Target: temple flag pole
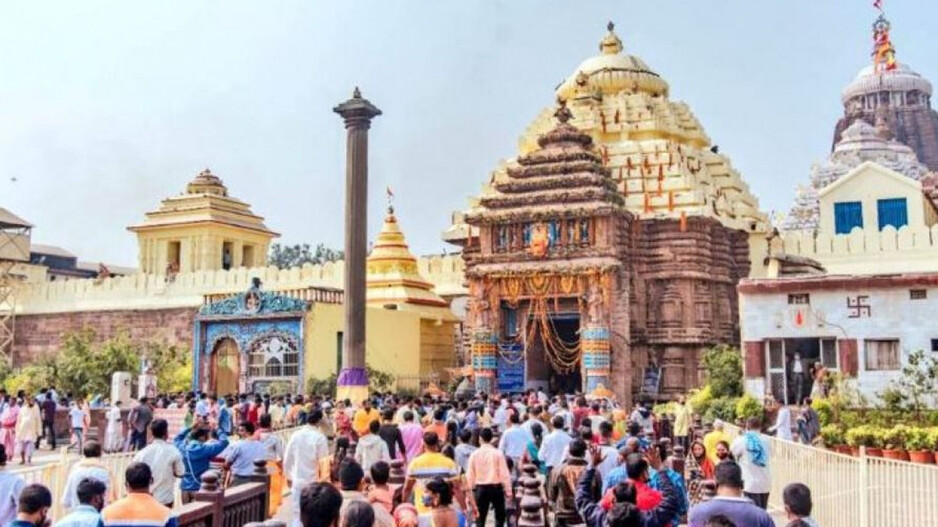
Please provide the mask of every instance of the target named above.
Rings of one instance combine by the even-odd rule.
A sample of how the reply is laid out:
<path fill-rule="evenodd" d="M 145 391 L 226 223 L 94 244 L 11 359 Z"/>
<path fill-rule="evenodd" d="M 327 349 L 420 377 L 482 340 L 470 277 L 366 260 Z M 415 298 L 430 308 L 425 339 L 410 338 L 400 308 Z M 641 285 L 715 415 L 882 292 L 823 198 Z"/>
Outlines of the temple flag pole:
<path fill-rule="evenodd" d="M 368 133 L 372 119 L 383 112 L 363 97 L 356 86 L 352 98 L 335 107 L 334 111 L 343 118 L 347 132 L 346 189 L 345 225 L 344 314 L 345 325 L 342 354 L 342 367 L 337 380 L 337 399 L 351 399 L 356 405 L 369 396 L 369 383 L 366 369 L 365 346 L 366 280 L 367 235 Z"/>

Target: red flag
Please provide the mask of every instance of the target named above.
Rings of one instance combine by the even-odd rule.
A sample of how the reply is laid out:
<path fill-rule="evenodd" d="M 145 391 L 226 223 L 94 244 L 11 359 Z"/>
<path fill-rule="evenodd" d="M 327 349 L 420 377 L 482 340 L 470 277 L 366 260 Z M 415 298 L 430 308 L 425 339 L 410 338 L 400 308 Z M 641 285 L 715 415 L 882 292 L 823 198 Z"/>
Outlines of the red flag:
<path fill-rule="evenodd" d="M 877 10 L 882 10 L 883 7 L 882 6 L 883 0 L 874 0 L 873 3 L 874 8 L 879 9 Z"/>

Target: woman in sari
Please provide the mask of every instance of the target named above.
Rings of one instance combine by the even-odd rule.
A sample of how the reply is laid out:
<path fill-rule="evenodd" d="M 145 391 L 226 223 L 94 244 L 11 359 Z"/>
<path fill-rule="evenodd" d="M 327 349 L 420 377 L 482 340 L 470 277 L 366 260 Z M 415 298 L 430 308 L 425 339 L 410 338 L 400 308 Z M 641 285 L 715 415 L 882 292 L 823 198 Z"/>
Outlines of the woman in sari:
<path fill-rule="evenodd" d="M 702 441 L 696 439 L 691 445 L 689 454 L 686 458 L 685 471 L 685 478 L 688 484 L 688 496 L 691 506 L 702 501 L 702 482 L 705 480 L 712 480 L 715 476 L 715 468 L 711 460 L 708 458 L 706 449 Z"/>
<path fill-rule="evenodd" d="M 345 403 L 339 400 L 333 418 L 335 426 L 335 438 L 343 437 L 349 440 L 352 436 L 352 421 L 345 409 Z"/>
<path fill-rule="evenodd" d="M 271 424 L 272 420 L 268 412 L 259 417 L 260 428 L 255 433 L 256 437 L 265 447 L 268 471 L 270 475 L 270 495 L 269 508 L 271 516 L 275 515 L 281 505 L 284 485 L 284 474 L 282 464 L 284 453 L 284 447 L 282 439 L 273 432 Z"/>
<path fill-rule="evenodd" d="M 326 483 L 337 484 L 339 480 L 339 470 L 341 463 L 347 456 L 350 445 L 350 441 L 348 437 L 337 437 L 334 444 L 335 449 L 332 455 L 325 456 L 319 460 L 319 480 Z"/>
<path fill-rule="evenodd" d="M 7 405 L 0 415 L 0 441 L 5 447 L 8 459 L 12 459 L 15 451 L 15 428 L 20 409 L 16 398 L 9 397 Z"/>

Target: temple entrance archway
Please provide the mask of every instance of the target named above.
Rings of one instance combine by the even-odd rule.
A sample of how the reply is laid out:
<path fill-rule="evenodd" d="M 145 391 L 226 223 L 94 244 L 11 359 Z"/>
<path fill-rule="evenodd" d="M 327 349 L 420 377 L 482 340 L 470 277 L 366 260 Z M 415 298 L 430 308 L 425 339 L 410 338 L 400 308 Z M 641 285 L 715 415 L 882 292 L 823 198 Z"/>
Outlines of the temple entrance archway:
<path fill-rule="evenodd" d="M 236 394 L 239 390 L 238 387 L 240 372 L 240 351 L 236 342 L 230 338 L 224 338 L 219 340 L 216 344 L 212 354 L 212 375 L 214 392 L 218 395 Z"/>
<path fill-rule="evenodd" d="M 583 391 L 582 361 L 580 357 L 580 320 L 578 315 L 567 313 L 548 315 L 544 321 L 545 327 L 532 318 L 528 323 L 534 326 L 529 334 L 530 340 L 528 347 L 526 370 L 526 388 L 543 388 L 549 393 L 561 393 L 570 394 Z"/>

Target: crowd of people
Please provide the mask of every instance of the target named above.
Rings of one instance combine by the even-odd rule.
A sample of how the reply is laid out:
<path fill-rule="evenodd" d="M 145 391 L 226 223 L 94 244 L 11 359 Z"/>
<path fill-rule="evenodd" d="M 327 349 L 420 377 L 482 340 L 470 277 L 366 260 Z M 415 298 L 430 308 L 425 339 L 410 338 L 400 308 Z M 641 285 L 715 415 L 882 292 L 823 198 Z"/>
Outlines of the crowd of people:
<path fill-rule="evenodd" d="M 257 460 L 268 462 L 272 492 L 271 510 L 280 508 L 279 498 L 289 489 L 289 516 L 296 526 L 323 527 L 485 527 L 491 513 L 496 527 L 518 524 L 522 468 L 531 464 L 543 483 L 544 512 L 557 526 L 620 527 L 710 526 L 765 527 L 775 525 L 766 510 L 771 486 L 769 446 L 760 433 L 760 420 L 749 421 L 746 431 L 731 441 L 719 421 L 702 437 L 693 436 L 691 407 L 680 400 L 672 420 L 661 420 L 643 403 L 627 409 L 608 399 L 590 399 L 582 395 L 549 397 L 541 390 L 518 395 L 403 398 L 384 393 L 356 403 L 319 396 L 244 396 L 224 398 L 195 393 L 137 401 L 125 419 L 117 404 L 107 410 L 108 426 L 102 443 L 78 439 L 83 457 L 72 469 L 60 500 L 69 513 L 55 525 L 169 525 L 175 521 L 171 510 L 178 485 L 184 502 L 191 501 L 213 459 L 223 459 L 225 483 L 230 487 L 251 481 Z M 17 484 L 15 474 L 0 471 L 0 494 L 12 497 L 0 507 L 0 525 L 42 525 L 53 502 L 48 490 Z M 792 527 L 813 526 L 810 489 L 794 482 L 784 490 L 785 511 Z M 125 496 L 119 499 L 111 475 L 98 458 L 115 448 L 136 450 L 134 462 L 127 470 Z M 186 409 L 184 428 L 170 440 L 167 421 L 153 418 L 153 407 Z M 401 464 L 405 475 L 403 485 L 391 484 L 392 465 Z M 284 445 L 274 430 L 298 426 Z M 113 422 L 129 429 L 126 435 L 113 433 Z M 676 455 L 672 445 L 684 446 L 687 456 Z"/>

